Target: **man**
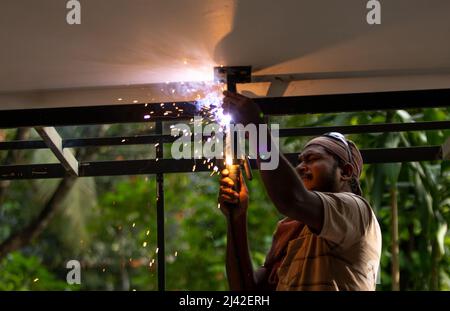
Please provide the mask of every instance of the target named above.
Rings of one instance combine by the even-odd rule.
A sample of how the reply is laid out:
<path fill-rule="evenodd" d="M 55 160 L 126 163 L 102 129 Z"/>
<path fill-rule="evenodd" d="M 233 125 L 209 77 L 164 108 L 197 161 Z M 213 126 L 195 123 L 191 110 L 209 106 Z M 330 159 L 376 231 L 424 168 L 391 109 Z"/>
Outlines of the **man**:
<path fill-rule="evenodd" d="M 262 267 L 254 272 L 250 257 L 247 236 L 247 221 L 248 191 L 242 177 L 240 193 L 233 190 L 234 183 L 226 169 L 222 171 L 219 199 L 221 209 L 227 217 L 228 228 L 227 245 L 227 276 L 231 290 L 374 290 L 381 251 L 381 235 L 379 225 L 370 206 L 362 196 L 359 183 L 363 162 L 360 152 L 353 142 L 347 141 L 343 135 L 338 133 L 329 133 L 313 139 L 307 143 L 299 157 L 299 164 L 295 169 L 281 153 L 279 165 L 275 170 L 261 170 L 261 176 L 269 196 L 280 213 L 287 217 L 280 221 L 274 234 L 271 248 Z M 225 92 L 224 107 L 232 113 L 235 123 L 264 123 L 259 107 L 250 99 L 238 94 Z M 228 203 L 239 204 L 231 211 Z"/>

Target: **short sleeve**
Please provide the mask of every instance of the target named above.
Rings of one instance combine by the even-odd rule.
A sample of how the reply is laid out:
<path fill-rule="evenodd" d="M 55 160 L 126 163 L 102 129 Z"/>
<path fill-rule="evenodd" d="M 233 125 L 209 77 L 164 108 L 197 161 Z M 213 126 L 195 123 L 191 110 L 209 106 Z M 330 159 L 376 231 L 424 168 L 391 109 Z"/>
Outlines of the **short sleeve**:
<path fill-rule="evenodd" d="M 346 248 L 352 245 L 365 235 L 371 223 L 373 215 L 371 208 L 367 202 L 358 196 L 347 192 L 337 193 L 333 193 L 315 192 L 322 201 L 324 209 L 324 220 L 322 229 L 319 235 L 322 238 Z"/>

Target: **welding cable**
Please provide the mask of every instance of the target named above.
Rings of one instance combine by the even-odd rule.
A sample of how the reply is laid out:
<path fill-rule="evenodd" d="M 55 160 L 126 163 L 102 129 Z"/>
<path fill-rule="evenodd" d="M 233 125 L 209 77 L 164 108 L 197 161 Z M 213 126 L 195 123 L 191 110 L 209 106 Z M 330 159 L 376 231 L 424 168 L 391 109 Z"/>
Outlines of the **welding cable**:
<path fill-rule="evenodd" d="M 233 241 L 234 251 L 236 257 L 238 272 L 240 277 L 239 278 L 240 285 L 242 290 L 246 289 L 245 288 L 245 278 L 241 264 L 240 260 L 239 251 L 237 244 L 237 240 L 234 223 L 233 213 L 237 211 L 235 210 L 240 207 L 240 197 L 239 195 L 237 203 L 227 203 L 229 211 L 228 215 L 231 233 L 231 237 Z M 233 180 L 234 184 L 234 190 L 238 192 L 240 195 L 241 185 L 240 179 L 241 175 L 239 164 L 233 164 L 228 167 L 229 173 L 229 177 Z"/>

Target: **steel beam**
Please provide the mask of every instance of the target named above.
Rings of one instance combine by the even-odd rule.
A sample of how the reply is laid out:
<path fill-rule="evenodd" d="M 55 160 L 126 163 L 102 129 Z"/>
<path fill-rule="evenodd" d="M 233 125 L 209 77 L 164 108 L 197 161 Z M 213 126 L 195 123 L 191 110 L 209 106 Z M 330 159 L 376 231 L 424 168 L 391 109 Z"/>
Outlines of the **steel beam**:
<path fill-rule="evenodd" d="M 169 102 L 163 103 L 78 107 L 11 110 L 3 110 L 0 114 L 0 128 L 10 128 L 36 126 L 54 126 L 143 122 L 159 120 L 179 120 L 191 118 L 198 113 L 195 106 L 195 102 Z M 289 115 L 315 113 L 331 113 L 355 111 L 384 110 L 441 107 L 447 107 L 450 100 L 450 89 L 438 89 L 433 90 L 398 91 L 365 93 L 323 95 L 282 97 L 276 97 L 256 98 L 255 101 L 266 115 Z"/>
<path fill-rule="evenodd" d="M 426 131 L 435 130 L 450 129 L 450 121 L 427 121 L 425 122 L 403 123 L 379 124 L 374 124 L 347 126 L 335 126 L 313 127 L 294 128 L 280 129 L 279 134 L 280 137 L 308 136 L 320 135 L 327 132 L 336 131 L 346 134 L 377 133 L 382 132 Z M 141 135 L 139 136 L 107 137 L 93 138 L 63 139 L 63 148 L 78 148 L 96 146 L 113 146 L 134 145 L 164 143 L 171 143 L 180 138 L 169 135 Z M 28 141 L 14 141 L 0 142 L 0 150 L 40 149 L 44 149 L 48 146 L 41 140 L 32 140 Z M 209 137 L 204 137 L 205 140 Z"/>
<path fill-rule="evenodd" d="M 54 154 L 61 163 L 65 170 L 71 175 L 78 176 L 78 161 L 69 149 L 63 148 L 62 139 L 54 127 L 36 127 L 35 129 L 44 141 L 45 143 Z"/>
<path fill-rule="evenodd" d="M 101 162 L 85 162 L 80 164 L 79 173 L 80 177 L 127 175 L 153 174 L 174 173 L 186 173 L 193 172 L 195 164 L 195 171 L 200 172 L 211 171 L 208 167 L 208 162 L 204 163 L 206 159 L 197 160 L 191 159 L 182 159 L 180 160 L 168 159 L 150 160 L 107 161 Z M 442 160 L 443 155 L 441 146 L 428 146 L 426 147 L 386 148 L 376 149 L 362 149 L 361 151 L 365 164 L 398 162 L 429 161 Z M 20 165 L 0 166 L 0 180 L 29 179 L 62 178 L 65 174 L 64 168 L 59 164 L 37 164 L 35 165 Z M 292 164 L 295 165 L 298 157 L 298 153 L 290 153 L 285 155 Z M 256 162 L 251 160 L 252 167 L 256 169 Z"/>

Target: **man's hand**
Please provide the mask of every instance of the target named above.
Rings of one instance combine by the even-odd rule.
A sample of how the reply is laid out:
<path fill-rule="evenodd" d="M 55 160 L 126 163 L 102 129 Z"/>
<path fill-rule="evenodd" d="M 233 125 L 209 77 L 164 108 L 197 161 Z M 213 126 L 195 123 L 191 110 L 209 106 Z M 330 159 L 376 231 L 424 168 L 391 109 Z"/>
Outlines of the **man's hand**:
<path fill-rule="evenodd" d="M 234 184 L 233 180 L 229 177 L 229 173 L 228 169 L 224 169 L 221 173 L 220 185 L 219 198 L 220 208 L 223 213 L 228 217 L 230 208 L 234 208 L 233 213 L 233 218 L 238 218 L 246 213 L 248 206 L 248 190 L 241 172 L 240 177 L 241 188 L 239 193 L 233 189 Z"/>
<path fill-rule="evenodd" d="M 258 124 L 265 123 L 262 112 L 257 104 L 251 99 L 242 95 L 226 91 L 224 92 L 223 107 L 226 113 L 230 113 L 233 118 L 233 123 L 246 125 L 251 123 Z"/>

